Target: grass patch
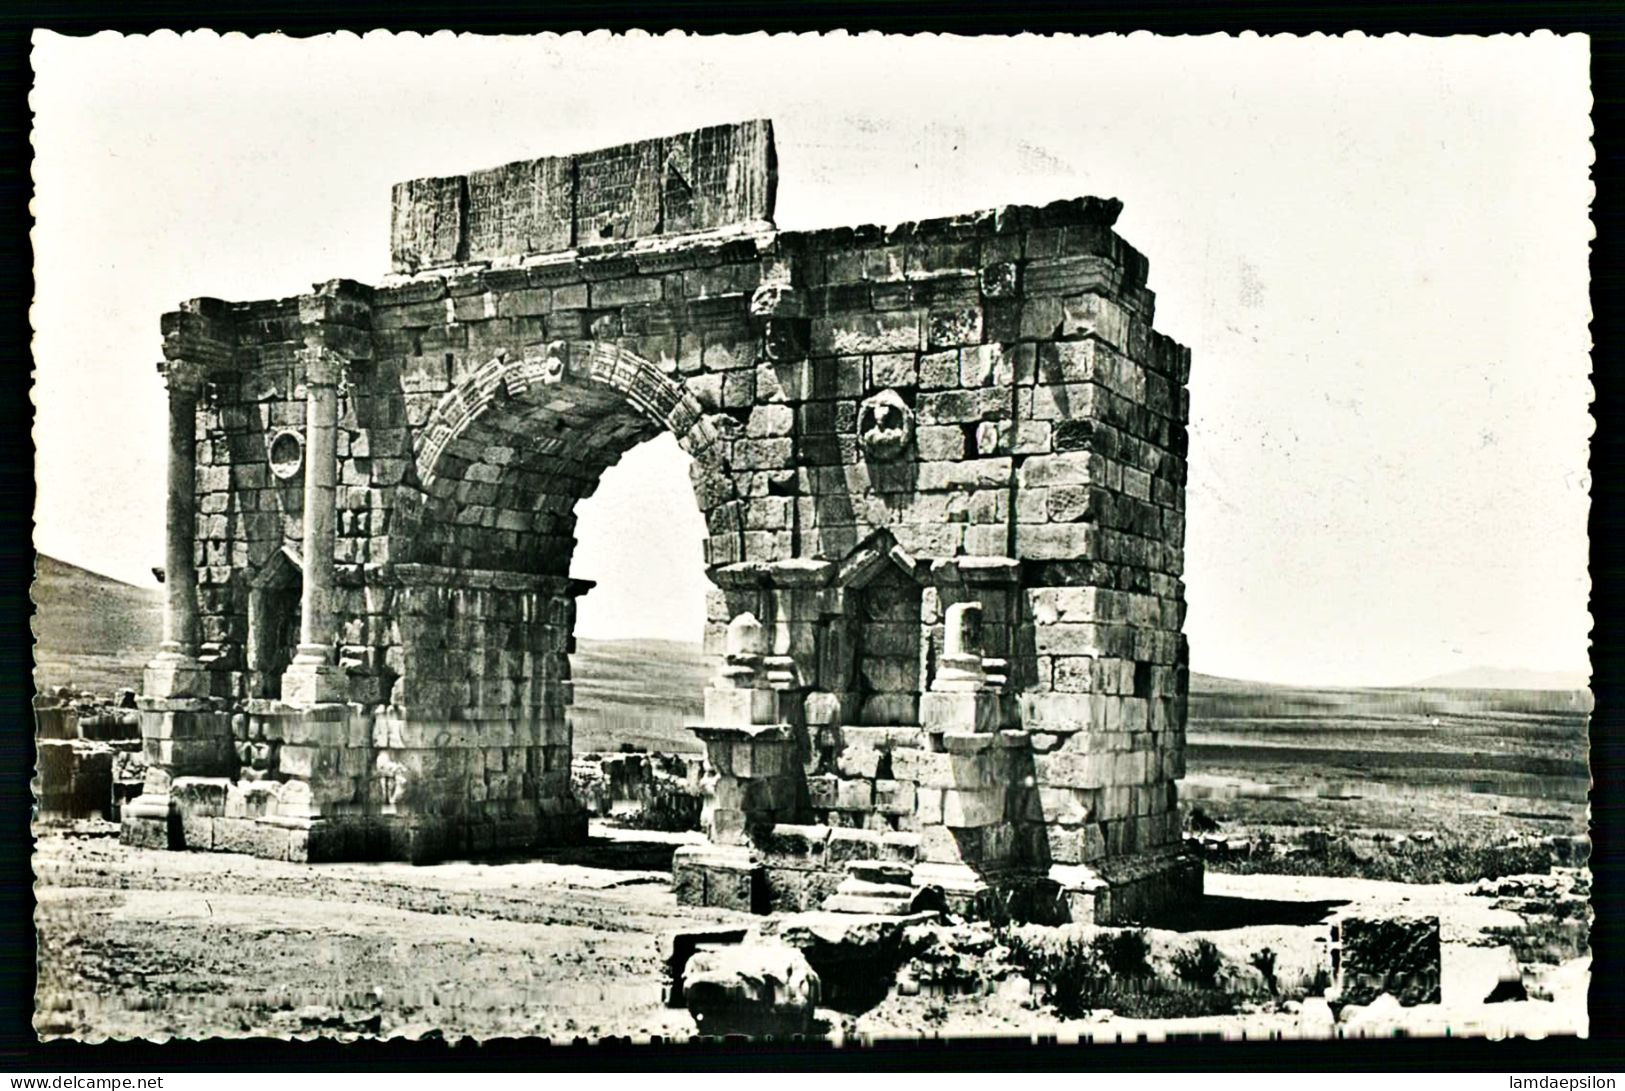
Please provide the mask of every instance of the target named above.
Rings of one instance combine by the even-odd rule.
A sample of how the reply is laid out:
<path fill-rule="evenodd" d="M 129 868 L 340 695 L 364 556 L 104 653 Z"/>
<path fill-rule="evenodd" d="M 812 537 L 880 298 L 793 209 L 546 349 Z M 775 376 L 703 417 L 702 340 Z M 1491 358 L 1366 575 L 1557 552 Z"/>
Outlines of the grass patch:
<path fill-rule="evenodd" d="M 1486 942 L 1510 947 L 1520 964 L 1536 964 L 1557 965 L 1589 953 L 1590 921 L 1586 918 L 1539 916 L 1528 919 L 1522 927 L 1486 929 Z"/>
<path fill-rule="evenodd" d="M 1196 843 L 1208 867 L 1215 871 L 1239 874 L 1257 873 L 1345 877 L 1424 884 L 1469 882 L 1512 875 L 1547 874 L 1554 868 L 1583 866 L 1590 854 L 1585 839 L 1564 837 L 1513 843 L 1444 837 L 1427 842 L 1354 837 L 1307 830 L 1296 844 L 1284 847 L 1265 834 L 1254 836 L 1246 851 L 1219 850 Z"/>
<path fill-rule="evenodd" d="M 1007 930 L 1001 938 L 1010 962 L 1031 982 L 1039 999 L 1062 1018 L 1076 1018 L 1103 1008 L 1125 1017 L 1154 1019 L 1233 1014 L 1246 991 L 1234 976 L 1227 974 L 1223 955 L 1206 939 L 1176 951 L 1166 965 L 1153 961 L 1144 931 L 1106 931 L 1088 937 L 1073 930 L 1026 927 Z"/>
<path fill-rule="evenodd" d="M 1224 968 L 1224 960 L 1216 945 L 1206 939 L 1200 939 L 1193 946 L 1176 950 L 1171 960 L 1174 971 L 1180 981 L 1196 990 L 1214 990 L 1218 988 L 1220 976 Z"/>

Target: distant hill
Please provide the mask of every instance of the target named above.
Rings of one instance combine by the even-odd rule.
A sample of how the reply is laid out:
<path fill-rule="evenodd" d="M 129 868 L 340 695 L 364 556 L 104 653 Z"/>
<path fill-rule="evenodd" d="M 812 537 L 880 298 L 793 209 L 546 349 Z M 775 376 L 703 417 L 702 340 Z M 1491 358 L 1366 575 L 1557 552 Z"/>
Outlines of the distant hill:
<path fill-rule="evenodd" d="M 1292 688 L 1283 685 L 1217 676 L 1191 671 L 1190 676 L 1190 687 L 1192 692 L 1213 693 L 1252 693 Z"/>
<path fill-rule="evenodd" d="M 716 670 L 717 659 L 704 655 L 700 644 L 654 639 L 596 640 L 579 638 L 572 659 L 575 702 L 578 707 L 627 705 L 668 709 L 680 713 L 700 713 L 703 703 L 703 688 Z"/>
<path fill-rule="evenodd" d="M 1438 676 L 1413 686 L 1384 688 L 1286 686 L 1191 673 L 1191 722 L 1264 715 L 1437 714 L 1444 712 L 1509 712 L 1590 711 L 1591 703 L 1583 677 L 1526 671 L 1479 669 Z M 105 692 L 139 684 L 141 669 L 161 637 L 162 590 L 133 586 L 47 556 L 39 556 L 34 590 L 37 675 L 42 686 L 67 685 Z M 660 740 L 693 743 L 685 725 L 701 718 L 704 689 L 718 663 L 697 644 L 647 639 L 597 640 L 581 638 L 572 659 L 578 751 L 627 743 L 653 746 Z"/>
<path fill-rule="evenodd" d="M 571 656 L 575 699 L 570 713 L 575 732 L 574 747 L 577 753 L 618 749 L 623 744 L 665 751 L 694 751 L 703 748 L 686 726 L 703 718 L 703 689 L 716 670 L 716 659 L 704 655 L 699 644 L 649 639 L 597 640 L 578 638 L 576 652 Z"/>
<path fill-rule="evenodd" d="M 1511 668 L 1475 667 L 1433 676 L 1411 684 L 1418 688 L 1524 690 L 1579 690 L 1588 688 L 1590 678 L 1586 674 L 1575 672 L 1544 672 Z"/>
<path fill-rule="evenodd" d="M 142 665 L 153 655 L 162 634 L 162 592 L 157 588 L 140 588 L 44 555 L 37 555 L 32 595 L 36 610 L 30 622 L 36 642 L 34 651 L 36 683 L 44 687 L 63 685 L 109 694 L 123 687 L 139 687 Z"/>

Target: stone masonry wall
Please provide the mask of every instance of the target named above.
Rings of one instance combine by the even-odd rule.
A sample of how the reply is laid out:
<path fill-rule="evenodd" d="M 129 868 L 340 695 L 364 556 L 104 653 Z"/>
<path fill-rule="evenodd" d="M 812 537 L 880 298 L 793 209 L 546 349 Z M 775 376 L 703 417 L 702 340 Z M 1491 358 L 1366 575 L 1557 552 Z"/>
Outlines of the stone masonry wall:
<path fill-rule="evenodd" d="M 317 814 L 481 815 L 494 821 L 567 807 L 569 665 L 574 617 L 574 506 L 626 450 L 667 429 L 689 452 L 713 591 L 704 630 L 708 652 L 721 653 L 729 623 L 747 612 L 762 619 L 778 658 L 773 715 L 792 731 L 803 786 L 781 803 L 795 820 L 919 837 L 923 858 L 1074 865 L 1175 847 L 1188 671 L 1181 626 L 1188 351 L 1154 330 L 1147 261 L 1113 231 L 1119 202 L 1089 198 L 901 225 L 802 232 L 772 231 L 771 129 L 627 146 L 617 173 L 588 155 L 404 184 L 395 191 L 394 274 L 374 288 L 345 281 L 319 287 L 343 313 L 314 316 L 307 298 L 247 303 L 196 301 L 165 321 L 221 351 L 198 411 L 196 558 L 204 658 L 225 711 L 262 694 L 249 653 L 257 592 L 296 571 L 303 524 L 304 350 L 317 343 L 349 359 L 339 396 L 335 659 L 347 667 L 352 715 L 367 718 L 312 783 Z M 981 603 L 980 652 L 998 670 L 960 730 L 1005 737 L 994 752 L 974 739 L 955 754 L 932 717 L 948 607 Z M 415 801 L 399 787 L 412 778 L 439 786 Z M 749 184 L 720 166 L 743 155 Z"/>

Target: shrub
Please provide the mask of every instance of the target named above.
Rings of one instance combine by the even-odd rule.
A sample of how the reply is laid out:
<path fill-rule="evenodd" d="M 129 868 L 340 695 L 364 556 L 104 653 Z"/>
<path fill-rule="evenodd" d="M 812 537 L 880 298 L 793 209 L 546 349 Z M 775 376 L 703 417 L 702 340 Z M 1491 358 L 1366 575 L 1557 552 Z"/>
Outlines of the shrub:
<path fill-rule="evenodd" d="M 1219 988 L 1219 979 L 1223 969 L 1223 956 L 1211 941 L 1201 938 L 1194 946 L 1176 951 L 1170 959 L 1176 974 L 1183 983 L 1200 990 L 1215 990 Z"/>
<path fill-rule="evenodd" d="M 1111 974 L 1120 978 L 1143 978 L 1151 975 L 1149 960 L 1150 948 L 1143 931 L 1122 931 L 1096 936 L 1092 945 L 1098 958 L 1104 962 Z"/>
<path fill-rule="evenodd" d="M 1264 980 L 1269 992 L 1273 995 L 1278 992 L 1278 985 L 1275 972 L 1277 956 L 1272 948 L 1264 947 L 1252 955 L 1249 961 L 1251 966 L 1258 971 Z"/>
<path fill-rule="evenodd" d="M 1095 1007 L 1099 1007 L 1111 984 L 1111 974 L 1098 952 L 1098 942 L 1087 942 L 1075 934 L 1054 934 L 1031 937 L 1020 932 L 1012 932 L 1005 940 L 1011 962 L 1018 966 L 1056 1012 L 1064 1018 L 1076 1018 Z"/>
<path fill-rule="evenodd" d="M 1188 819 L 1188 829 L 1195 834 L 1216 832 L 1220 827 L 1220 823 L 1207 814 L 1202 807 L 1197 806 L 1190 811 Z"/>
<path fill-rule="evenodd" d="M 1174 984 L 1156 975 L 1149 957 L 1149 947 L 1144 932 L 1130 931 L 1098 934 L 1088 941 L 1074 933 L 1032 929 L 1009 931 L 1004 938 L 1010 963 L 1020 968 L 1047 1005 L 1063 1018 L 1077 1018 L 1092 1010 L 1105 1008 L 1131 1018 L 1165 1018 L 1232 1013 L 1235 1009 L 1235 1000 L 1217 986 L 1217 970 L 1210 974 L 1211 985 Z M 1213 958 L 1218 959 L 1217 950 L 1207 943 Z"/>
<path fill-rule="evenodd" d="M 1265 831 L 1254 836 L 1250 854 L 1234 854 L 1216 849 L 1203 852 L 1208 866 L 1215 871 L 1351 877 L 1425 884 L 1469 882 L 1512 875 L 1549 873 L 1552 868 L 1583 865 L 1590 849 L 1584 838 L 1556 837 L 1537 841 L 1495 842 L 1445 836 L 1432 841 L 1359 839 L 1312 828 L 1300 833 L 1296 847 L 1276 844 Z M 1193 846 L 1202 851 L 1199 841 Z"/>

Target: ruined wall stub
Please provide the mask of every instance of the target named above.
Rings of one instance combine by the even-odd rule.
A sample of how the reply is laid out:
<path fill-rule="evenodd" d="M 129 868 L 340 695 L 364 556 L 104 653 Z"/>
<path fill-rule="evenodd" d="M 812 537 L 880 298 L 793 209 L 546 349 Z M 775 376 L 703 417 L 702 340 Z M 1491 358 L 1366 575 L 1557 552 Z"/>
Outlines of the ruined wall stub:
<path fill-rule="evenodd" d="M 1187 670 L 1182 579 L 1188 351 L 1154 330 L 1146 260 L 1112 231 L 1119 202 L 1089 198 L 902 225 L 781 233 L 771 227 L 776 164 L 766 121 L 396 186 L 391 244 L 396 271 L 375 287 L 334 280 L 299 298 L 245 303 L 195 300 L 165 318 L 165 375 L 171 388 L 170 623 L 142 699 L 150 783 L 125 823 L 127 839 L 307 859 L 385 856 L 421 859 L 541 846 L 583 836 L 585 818 L 568 791 L 574 600 L 591 585 L 570 578 L 575 505 L 626 450 L 666 429 L 688 450 L 712 583 L 705 641 L 726 664 L 708 692 L 702 738 L 715 773 L 705 816 L 713 844 L 678 855 L 678 895 L 707 904 L 806 906 L 837 896 L 848 860 L 893 860 L 956 898 L 1020 903 L 1033 914 L 1123 916 L 1201 882 L 1181 850 L 1174 784 L 1182 774 Z"/>

